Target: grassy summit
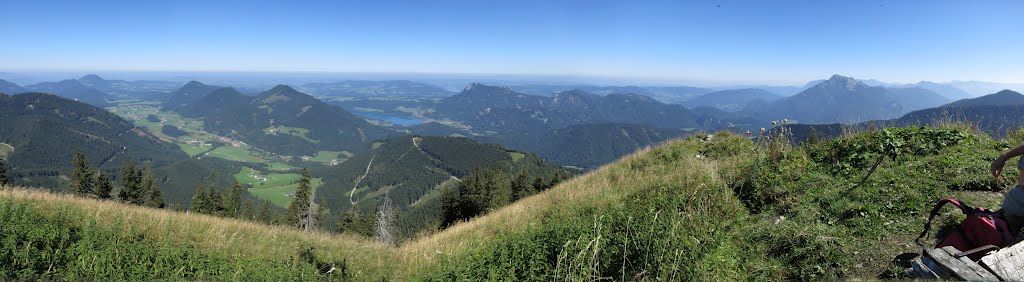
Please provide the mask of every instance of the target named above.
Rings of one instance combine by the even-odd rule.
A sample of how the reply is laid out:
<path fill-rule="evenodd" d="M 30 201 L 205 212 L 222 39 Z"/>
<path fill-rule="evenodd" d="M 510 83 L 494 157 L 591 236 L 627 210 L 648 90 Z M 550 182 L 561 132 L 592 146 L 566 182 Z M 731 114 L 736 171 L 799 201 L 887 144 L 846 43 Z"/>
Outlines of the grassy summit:
<path fill-rule="evenodd" d="M 889 277 L 896 268 L 889 262 L 898 253 L 918 251 L 912 244 L 932 202 L 941 197 L 957 197 L 977 206 L 996 207 L 1009 180 L 991 180 L 987 174 L 988 163 L 1004 148 L 1024 141 L 1024 131 L 1002 140 L 993 140 L 963 127 L 889 129 L 855 134 L 850 137 L 795 147 L 776 141 L 757 143 L 723 132 L 708 140 L 697 138 L 673 141 L 638 153 L 473 220 L 430 234 L 424 234 L 391 248 L 359 237 L 299 231 L 201 215 L 164 211 L 10 188 L 0 192 L 0 276 L 29 278 L 210 279 L 308 280 L 318 276 L 359 280 L 588 280 L 597 278 L 663 280 L 761 280 Z M 887 156 L 863 185 L 856 186 L 881 154 Z"/>

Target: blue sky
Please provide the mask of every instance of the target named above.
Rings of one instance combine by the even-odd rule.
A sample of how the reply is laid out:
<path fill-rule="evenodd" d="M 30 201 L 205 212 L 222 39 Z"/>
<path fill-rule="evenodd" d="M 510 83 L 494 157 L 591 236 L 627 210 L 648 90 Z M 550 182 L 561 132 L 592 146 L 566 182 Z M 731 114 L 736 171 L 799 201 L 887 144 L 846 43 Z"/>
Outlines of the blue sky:
<path fill-rule="evenodd" d="M 971 80 L 1024 83 L 1024 1 L 514 1 L 215 1 L 0 1 L 0 71 L 103 70 L 172 71 L 270 71 L 442 73 L 561 75 L 644 79 L 653 81 L 712 82 L 801 83 L 839 73 L 856 77 L 898 82 Z"/>

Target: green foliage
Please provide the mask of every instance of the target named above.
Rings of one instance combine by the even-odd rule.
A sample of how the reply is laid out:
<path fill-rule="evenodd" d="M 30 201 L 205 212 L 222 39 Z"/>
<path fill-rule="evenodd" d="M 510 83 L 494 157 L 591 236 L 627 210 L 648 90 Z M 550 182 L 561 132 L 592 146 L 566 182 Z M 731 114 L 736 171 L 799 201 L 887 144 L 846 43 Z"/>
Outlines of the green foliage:
<path fill-rule="evenodd" d="M 442 193 L 442 204 L 441 227 L 447 227 L 456 222 L 469 219 L 503 207 L 514 201 L 550 187 L 546 185 L 535 189 L 528 181 L 529 177 L 525 171 L 520 172 L 515 180 L 510 180 L 506 173 L 497 169 L 477 169 L 471 174 L 463 178 L 455 190 L 445 188 Z"/>
<path fill-rule="evenodd" d="M 72 193 L 79 196 L 84 196 L 92 194 L 94 185 L 92 176 L 93 172 L 89 166 L 88 161 L 85 156 L 80 150 L 75 150 L 74 157 L 72 162 L 74 168 L 70 175 L 71 180 L 69 190 Z"/>
<path fill-rule="evenodd" d="M 10 179 L 8 178 L 6 162 L 5 164 L 4 160 L 4 156 L 0 156 L 0 186 L 5 186 L 9 184 L 10 184 Z"/>
<path fill-rule="evenodd" d="M 308 169 L 309 168 L 302 168 L 301 177 L 299 181 L 299 186 L 294 195 L 294 199 L 287 209 L 285 216 L 286 219 L 285 224 L 302 228 L 306 227 L 301 220 L 310 212 L 312 193 L 311 180 L 312 178 Z"/>
<path fill-rule="evenodd" d="M 156 178 L 153 172 L 152 164 L 148 164 L 143 174 L 140 189 L 142 200 L 142 205 L 145 206 L 155 208 L 163 208 L 165 205 L 165 201 L 163 197 L 162 192 L 159 186 L 156 182 Z"/>
<path fill-rule="evenodd" d="M 197 183 L 197 187 L 192 200 L 191 205 L 190 211 L 200 213 L 209 213 L 209 208 L 206 200 L 206 196 L 205 189 L 201 180 Z"/>
<path fill-rule="evenodd" d="M 224 217 L 234 218 L 242 215 L 242 211 L 241 207 L 242 203 L 242 188 L 240 183 L 235 182 L 223 197 L 223 202 L 222 206 L 224 209 Z"/>
<path fill-rule="evenodd" d="M 99 199 L 110 199 L 112 196 L 113 186 L 108 176 L 102 171 L 98 171 L 95 175 L 95 183 L 94 196 Z"/>
<path fill-rule="evenodd" d="M 137 204 L 141 204 L 141 184 L 142 180 L 137 173 L 133 161 L 127 160 L 124 164 L 121 171 L 121 189 L 118 194 L 118 199 L 123 202 Z"/>

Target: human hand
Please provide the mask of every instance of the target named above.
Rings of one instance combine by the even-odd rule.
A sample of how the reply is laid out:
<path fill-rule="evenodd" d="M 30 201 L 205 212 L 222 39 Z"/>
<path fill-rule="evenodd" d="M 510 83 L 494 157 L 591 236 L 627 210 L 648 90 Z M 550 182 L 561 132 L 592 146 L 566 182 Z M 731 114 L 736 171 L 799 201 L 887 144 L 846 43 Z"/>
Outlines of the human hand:
<path fill-rule="evenodd" d="M 994 178 L 998 178 L 1001 176 L 1003 169 L 1005 165 L 1005 161 L 1000 155 L 1000 157 L 994 160 L 990 167 L 991 173 Z"/>

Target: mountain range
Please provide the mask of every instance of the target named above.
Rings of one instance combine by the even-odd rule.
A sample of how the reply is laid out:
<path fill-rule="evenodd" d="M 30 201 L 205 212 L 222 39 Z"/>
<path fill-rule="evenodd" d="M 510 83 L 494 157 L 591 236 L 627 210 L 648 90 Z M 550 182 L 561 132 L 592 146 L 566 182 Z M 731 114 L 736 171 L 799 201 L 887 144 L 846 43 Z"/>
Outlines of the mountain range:
<path fill-rule="evenodd" d="M 733 112 L 743 110 L 748 104 L 756 102 L 764 103 L 776 101 L 783 98 L 783 96 L 762 89 L 750 88 L 743 89 L 721 90 L 705 94 L 683 102 L 683 104 L 691 108 L 702 107 L 711 107 L 726 111 Z"/>
<path fill-rule="evenodd" d="M 745 111 L 765 120 L 780 120 L 784 118 L 801 123 L 832 123 L 836 122 L 853 123 L 864 121 L 896 118 L 911 111 L 938 106 L 950 102 L 947 98 L 923 88 L 887 88 L 879 86 L 871 86 L 849 77 L 834 75 L 829 79 L 819 83 L 795 95 L 769 103 L 749 105 Z"/>
<path fill-rule="evenodd" d="M 68 79 L 57 82 L 45 82 L 24 86 L 25 90 L 33 92 L 48 93 L 79 101 L 100 107 L 104 107 L 110 105 L 109 101 L 115 100 L 114 96 L 86 85 L 79 81 L 74 79 Z"/>

